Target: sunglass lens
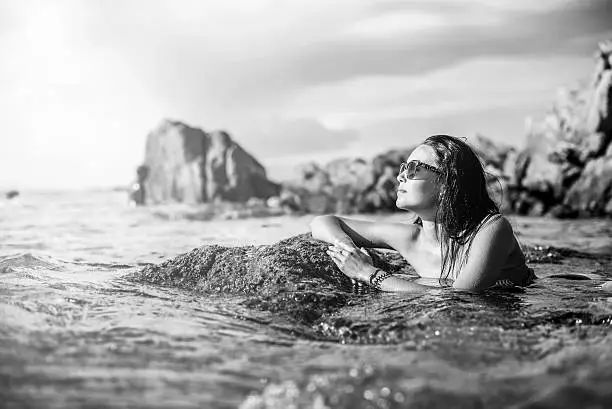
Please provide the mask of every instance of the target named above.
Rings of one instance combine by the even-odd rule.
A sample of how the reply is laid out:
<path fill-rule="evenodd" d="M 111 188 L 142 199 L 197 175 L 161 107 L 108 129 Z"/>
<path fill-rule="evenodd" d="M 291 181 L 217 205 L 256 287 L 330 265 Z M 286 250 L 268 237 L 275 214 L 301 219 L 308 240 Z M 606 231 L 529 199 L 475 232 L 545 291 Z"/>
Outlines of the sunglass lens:
<path fill-rule="evenodd" d="M 410 161 L 407 165 L 408 174 L 410 175 L 414 175 L 416 173 L 417 169 L 417 162 L 415 161 Z"/>
<path fill-rule="evenodd" d="M 414 176 L 416 169 L 417 165 L 417 161 L 411 161 L 409 162 L 405 162 L 400 165 L 400 174 L 407 172 L 408 177 L 411 178 Z"/>

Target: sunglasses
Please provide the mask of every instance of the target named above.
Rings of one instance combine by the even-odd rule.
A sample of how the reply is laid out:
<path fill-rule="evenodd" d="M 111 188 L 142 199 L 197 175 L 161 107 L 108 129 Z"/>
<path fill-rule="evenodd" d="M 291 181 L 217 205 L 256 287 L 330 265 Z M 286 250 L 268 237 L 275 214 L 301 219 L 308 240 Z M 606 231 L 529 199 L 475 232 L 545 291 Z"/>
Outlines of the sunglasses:
<path fill-rule="evenodd" d="M 437 174 L 442 174 L 442 172 L 437 168 L 431 165 L 422 162 L 418 160 L 414 160 L 402 163 L 400 166 L 400 172 L 399 170 L 400 175 L 407 171 L 408 178 L 412 179 L 421 169 L 425 169 Z"/>

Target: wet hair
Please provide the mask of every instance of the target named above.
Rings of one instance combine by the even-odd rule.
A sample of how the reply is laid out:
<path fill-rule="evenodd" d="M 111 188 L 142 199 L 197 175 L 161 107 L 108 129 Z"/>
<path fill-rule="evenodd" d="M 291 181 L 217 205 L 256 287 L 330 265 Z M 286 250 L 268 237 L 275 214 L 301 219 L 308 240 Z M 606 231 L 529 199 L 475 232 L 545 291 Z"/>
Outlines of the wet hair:
<path fill-rule="evenodd" d="M 467 245 L 466 250 L 460 263 L 465 262 L 472 239 L 482 224 L 491 217 L 500 213 L 498 205 L 493 201 L 488 192 L 485 172 L 478 156 L 470 146 L 462 139 L 447 135 L 432 135 L 425 140 L 423 144 L 432 148 L 437 156 L 439 168 L 441 172 L 437 177 L 437 181 L 440 186 L 437 211 L 435 216 L 436 228 L 436 234 L 441 244 L 442 263 L 440 277 L 440 281 L 447 280 L 453 273 L 458 260 L 461 246 Z"/>

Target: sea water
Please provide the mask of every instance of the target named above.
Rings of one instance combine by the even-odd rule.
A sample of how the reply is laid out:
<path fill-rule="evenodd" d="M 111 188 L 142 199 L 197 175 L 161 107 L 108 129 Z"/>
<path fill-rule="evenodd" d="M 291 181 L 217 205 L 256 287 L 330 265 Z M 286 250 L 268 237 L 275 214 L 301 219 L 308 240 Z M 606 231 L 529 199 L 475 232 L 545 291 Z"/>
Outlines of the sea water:
<path fill-rule="evenodd" d="M 308 231 L 309 215 L 227 220 L 191 221 L 181 216 L 198 210 L 188 206 L 129 208 L 124 191 L 89 191 L 85 192 L 26 192 L 15 199 L 0 201 L 0 407 L 9 408 L 326 408 L 392 408 L 399 407 L 466 408 L 612 407 L 612 342 L 609 335 L 612 316 L 612 294 L 602 291 L 602 284 L 612 279 L 612 222 L 608 220 L 561 221 L 547 218 L 510 217 L 521 244 L 538 247 L 545 260 L 532 264 L 540 280 L 524 291 L 472 295 L 437 292 L 421 295 L 376 294 L 354 295 L 341 313 L 310 326 L 290 321 L 282 315 L 249 307 L 248 296 L 205 296 L 188 291 L 134 283 L 124 278 L 130 273 L 206 244 L 233 246 L 267 244 Z M 402 221 L 405 215 L 359 215 L 364 219 Z"/>

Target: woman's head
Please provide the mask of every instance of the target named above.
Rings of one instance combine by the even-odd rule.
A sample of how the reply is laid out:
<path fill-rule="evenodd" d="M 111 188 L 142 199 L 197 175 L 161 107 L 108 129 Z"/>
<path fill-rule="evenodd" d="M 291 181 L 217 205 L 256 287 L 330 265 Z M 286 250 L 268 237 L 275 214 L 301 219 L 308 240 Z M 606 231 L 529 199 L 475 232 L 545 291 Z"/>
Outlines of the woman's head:
<path fill-rule="evenodd" d="M 443 269 L 447 269 L 447 275 L 452 271 L 457 254 L 457 247 L 467 244 L 484 218 L 489 215 L 499 213 L 499 209 L 488 193 L 484 170 L 478 157 L 469 145 L 461 139 L 447 135 L 432 135 L 410 154 L 408 161 L 417 160 L 435 167 L 435 170 L 429 167 L 423 168 L 418 172 L 412 174 L 413 179 L 406 179 L 409 175 L 405 172 L 399 175 L 400 187 L 409 196 L 398 193 L 398 206 L 414 211 L 422 217 L 435 221 L 438 228 L 441 245 L 451 251 L 443 251 L 444 258 Z"/>
<path fill-rule="evenodd" d="M 435 150 L 431 147 L 423 144 L 414 149 L 407 161 L 403 164 L 397 177 L 399 183 L 397 195 L 396 206 L 401 209 L 410 210 L 418 214 L 423 218 L 428 220 L 434 218 L 436 213 L 439 202 L 441 172 L 439 166 L 439 160 Z"/>
<path fill-rule="evenodd" d="M 487 189 L 487 184 L 483 167 L 477 155 L 467 143 L 458 138 L 446 135 L 433 135 L 426 139 L 423 144 L 433 150 L 437 159 L 438 167 L 441 172 L 438 179 L 439 183 L 438 222 L 448 228 L 451 238 L 460 238 L 465 231 L 475 224 L 479 224 L 485 216 L 494 213 L 499 213 L 499 208 L 491 198 Z"/>

